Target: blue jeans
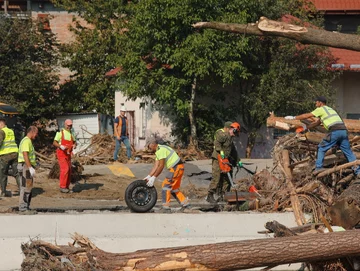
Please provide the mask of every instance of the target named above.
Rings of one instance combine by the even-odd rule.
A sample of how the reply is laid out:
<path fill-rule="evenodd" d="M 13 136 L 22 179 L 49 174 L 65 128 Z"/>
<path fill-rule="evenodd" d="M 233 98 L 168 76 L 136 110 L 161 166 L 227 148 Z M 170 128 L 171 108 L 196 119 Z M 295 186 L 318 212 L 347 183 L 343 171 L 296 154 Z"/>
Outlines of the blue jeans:
<path fill-rule="evenodd" d="M 348 137 L 348 134 L 346 130 L 336 130 L 327 134 L 327 136 L 319 143 L 316 164 L 316 169 L 321 169 L 323 166 L 323 161 L 327 150 L 336 145 L 338 145 L 345 156 L 347 158 L 348 162 L 352 162 L 356 160 L 356 158 L 353 152 L 352 152 Z M 356 167 L 353 167 L 354 172 L 356 175 L 360 173 L 360 167 L 358 166 L 354 166 Z"/>
<path fill-rule="evenodd" d="M 119 141 L 115 136 L 115 149 L 114 153 L 113 158 L 115 161 L 118 159 L 118 153 L 120 149 L 121 146 L 121 142 L 123 142 L 126 147 L 126 150 L 128 159 L 132 158 L 131 157 L 131 147 L 129 139 L 127 136 L 121 136 Z"/>

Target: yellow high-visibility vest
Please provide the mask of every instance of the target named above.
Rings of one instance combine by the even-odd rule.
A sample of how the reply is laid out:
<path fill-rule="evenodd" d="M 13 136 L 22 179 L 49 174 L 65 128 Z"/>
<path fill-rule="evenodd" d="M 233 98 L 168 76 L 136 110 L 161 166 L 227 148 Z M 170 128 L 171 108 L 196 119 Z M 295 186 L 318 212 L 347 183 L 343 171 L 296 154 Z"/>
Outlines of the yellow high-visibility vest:
<path fill-rule="evenodd" d="M 343 121 L 336 111 L 330 107 L 326 106 L 324 106 L 320 107 L 324 110 L 326 116 L 320 118 L 325 128 L 328 129 L 332 126 L 336 124 L 343 124 Z"/>
<path fill-rule="evenodd" d="M 5 127 L 1 129 L 3 130 L 5 134 L 5 139 L 4 137 L 3 143 L 0 147 L 0 155 L 4 155 L 5 154 L 18 152 L 18 147 L 15 140 L 15 136 L 13 130 L 12 130 L 7 127 Z"/>

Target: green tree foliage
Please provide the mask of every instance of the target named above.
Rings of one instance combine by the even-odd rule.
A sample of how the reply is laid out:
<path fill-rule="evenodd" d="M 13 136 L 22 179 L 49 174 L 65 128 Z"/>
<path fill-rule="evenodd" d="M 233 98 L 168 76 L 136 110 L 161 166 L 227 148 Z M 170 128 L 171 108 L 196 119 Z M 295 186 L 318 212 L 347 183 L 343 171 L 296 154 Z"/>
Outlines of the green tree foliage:
<path fill-rule="evenodd" d="M 57 110 L 57 96 L 56 85 L 59 79 L 56 75 L 57 55 L 55 38 L 51 33 L 42 30 L 42 26 L 37 24 L 30 19 L 25 20 L 21 20 L 4 17 L 0 17 L 0 101 L 13 105 L 22 113 L 22 119 L 28 123 L 41 118 L 51 118 Z"/>
<path fill-rule="evenodd" d="M 302 46 L 293 41 L 282 38 L 236 35 L 213 30 L 199 30 L 192 28 L 192 24 L 201 21 L 215 21 L 231 23 L 253 23 L 263 16 L 277 21 L 285 14 L 291 14 L 303 21 L 308 21 L 318 25 L 321 19 L 312 11 L 310 1 L 304 0 L 277 1 L 269 0 L 258 1 L 246 0 L 205 1 L 195 0 L 164 0 L 118 1 L 55 0 L 69 10 L 78 12 L 92 27 L 83 28 L 79 26 L 74 30 L 77 36 L 77 42 L 66 48 L 68 62 L 67 66 L 75 71 L 73 85 L 68 88 L 73 93 L 78 92 L 78 100 L 86 107 L 100 108 L 105 100 L 109 106 L 113 90 L 119 88 L 131 99 L 146 98 L 152 101 L 155 108 L 161 108 L 163 114 L 174 121 L 173 133 L 184 142 L 188 142 L 196 137 L 212 140 L 214 131 L 223 125 L 226 120 L 239 120 L 249 133 L 248 156 L 250 155 L 258 129 L 265 123 L 269 111 L 274 111 L 278 114 L 294 114 L 310 110 L 312 97 L 321 94 L 331 97 L 333 93 L 329 85 L 335 74 L 327 68 L 332 60 L 326 48 L 315 46 Z M 122 70 L 116 81 L 100 78 L 110 67 L 121 66 Z"/>
<path fill-rule="evenodd" d="M 230 23 L 252 23 L 262 16 L 272 19 L 280 19 L 284 14 L 291 13 L 308 20 L 308 14 L 318 24 L 318 19 L 304 9 L 304 1 L 204 1 L 188 0 L 184 1 L 166 0 L 146 0 L 140 2 L 137 6 L 126 37 L 127 49 L 122 65 L 124 69 L 123 77 L 127 83 L 123 89 L 128 96 L 133 98 L 147 96 L 160 105 L 168 105 L 169 114 L 175 115 L 176 123 L 174 131 L 184 139 L 190 134 L 191 123 L 188 116 L 189 109 L 194 110 L 199 137 L 212 139 L 213 133 L 227 119 L 234 120 L 240 117 L 249 134 L 249 146 L 248 155 L 250 155 L 258 129 L 264 124 L 269 112 L 274 110 L 278 113 L 294 113 L 308 108 L 308 100 L 319 94 L 330 94 L 330 83 L 333 78 L 333 73 L 327 69 L 331 60 L 326 49 L 316 46 L 301 46 L 292 41 L 279 38 L 263 38 L 228 34 L 210 30 L 197 31 L 191 28 L 192 23 L 202 21 L 218 21 Z M 191 108 L 191 88 L 196 78 L 196 104 Z M 237 91 L 229 90 L 230 86 Z M 223 101 L 222 105 L 215 101 Z M 311 88 L 309 84 L 313 85 L 315 89 Z"/>
<path fill-rule="evenodd" d="M 121 45 L 119 42 L 119 37 L 125 26 L 125 14 L 129 13 L 131 9 L 126 1 L 111 0 L 103 1 L 91 1 L 81 0 L 77 1 L 67 0 L 55 0 L 53 3 L 71 12 L 75 12 L 84 20 L 74 19 L 76 25 L 70 29 L 76 38 L 75 41 L 69 44 L 64 44 L 61 48 L 63 55 L 63 66 L 70 69 L 72 73 L 71 80 L 61 86 L 62 102 L 65 111 L 72 112 L 95 110 L 102 113 L 114 112 L 114 97 L 115 87 L 114 80 L 107 79 L 104 74 L 116 66 L 116 60 L 121 54 Z"/>
<path fill-rule="evenodd" d="M 199 31 L 192 28 L 192 24 L 199 21 L 210 20 L 227 21 L 241 23 L 246 22 L 248 16 L 243 7 L 243 1 L 219 1 L 211 0 L 207 1 L 187 0 L 183 1 L 165 0 L 146 0 L 136 5 L 134 15 L 129 24 L 129 30 L 124 38 L 126 46 L 125 57 L 120 60 L 124 70 L 121 77 L 126 81 L 123 91 L 131 98 L 149 96 L 154 103 L 168 109 L 167 112 L 175 121 L 173 132 L 183 140 L 188 141 L 188 136 L 203 136 L 206 130 L 209 136 L 215 131 L 205 129 L 209 123 L 212 129 L 216 125 L 223 124 L 224 119 L 215 112 L 206 107 L 202 100 L 225 101 L 225 96 L 218 90 L 224 85 L 229 85 L 239 78 L 245 78 L 249 75 L 240 58 L 249 51 L 248 38 L 209 30 Z M 193 126 L 200 128 L 200 134 L 194 134 Z M 207 122 L 208 113 L 212 114 L 212 119 Z M 233 113 L 233 118 L 237 115 Z"/>

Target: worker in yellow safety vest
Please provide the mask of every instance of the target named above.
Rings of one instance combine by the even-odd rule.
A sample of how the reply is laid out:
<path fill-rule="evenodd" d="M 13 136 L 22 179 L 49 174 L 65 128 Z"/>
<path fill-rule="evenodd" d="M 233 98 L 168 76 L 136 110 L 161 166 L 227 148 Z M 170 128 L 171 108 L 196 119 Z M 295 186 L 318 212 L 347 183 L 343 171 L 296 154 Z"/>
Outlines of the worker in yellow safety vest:
<path fill-rule="evenodd" d="M 6 124 L 6 120 L 4 118 L 0 118 L 0 180 L 1 192 L 0 196 L 3 197 L 7 196 L 6 189 L 8 180 L 7 176 L 11 165 L 12 170 L 12 174 L 16 179 L 17 185 L 19 190 L 20 184 L 20 178 L 17 167 L 18 163 L 18 147 L 15 140 L 15 136 L 13 130 L 8 128 Z"/>
<path fill-rule="evenodd" d="M 311 112 L 296 116 L 286 116 L 285 119 L 292 120 L 301 120 L 311 118 L 318 118 L 306 127 L 305 125 L 305 131 L 310 128 L 316 127 L 322 123 L 324 127 L 328 132 L 324 139 L 318 144 L 317 158 L 315 166 L 315 171 L 312 173 L 315 175 L 325 170 L 323 167 L 323 163 L 326 151 L 336 145 L 341 149 L 348 161 L 348 162 L 352 162 L 356 160 L 356 157 L 352 151 L 349 141 L 347 129 L 342 119 L 336 111 L 332 108 L 326 105 L 327 101 L 325 97 L 320 96 L 315 99 L 315 104 L 317 108 Z M 360 179 L 360 166 L 354 166 L 353 169 L 355 176 Z"/>
<path fill-rule="evenodd" d="M 162 184 L 162 207 L 161 212 L 171 212 L 170 205 L 171 196 L 173 196 L 178 203 L 182 206 L 181 211 L 185 211 L 185 209 L 189 208 L 189 201 L 180 190 L 179 191 L 184 171 L 184 165 L 182 161 L 174 149 L 166 145 L 160 144 L 155 138 L 151 138 L 147 140 L 147 145 L 148 149 L 155 153 L 155 163 L 148 176 L 143 179 L 146 180 L 149 187 L 153 186 L 156 179 L 161 173 L 165 166 L 169 171 Z"/>

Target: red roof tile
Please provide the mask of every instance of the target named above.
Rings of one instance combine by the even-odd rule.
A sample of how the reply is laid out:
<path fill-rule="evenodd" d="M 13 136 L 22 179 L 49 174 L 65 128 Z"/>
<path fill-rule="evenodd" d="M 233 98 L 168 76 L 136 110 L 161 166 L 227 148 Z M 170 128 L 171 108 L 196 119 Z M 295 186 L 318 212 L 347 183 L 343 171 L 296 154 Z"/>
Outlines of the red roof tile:
<path fill-rule="evenodd" d="M 360 0 L 313 0 L 313 4 L 314 3 L 316 8 L 321 11 L 360 11 Z"/>
<path fill-rule="evenodd" d="M 360 52 L 342 49 L 334 48 L 330 48 L 330 50 L 334 57 L 337 59 L 336 64 L 340 65 L 342 64 L 345 66 L 339 66 L 342 68 L 348 70 L 360 71 Z"/>
<path fill-rule="evenodd" d="M 106 72 L 105 76 L 108 77 L 114 76 L 123 69 L 120 67 L 116 67 L 116 68 L 109 70 L 111 71 Z"/>

